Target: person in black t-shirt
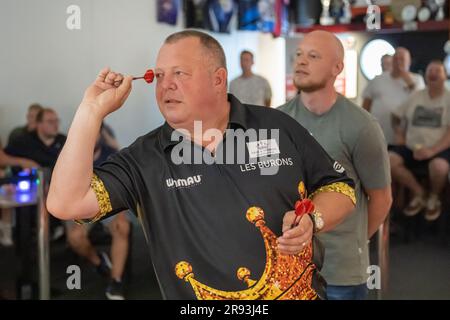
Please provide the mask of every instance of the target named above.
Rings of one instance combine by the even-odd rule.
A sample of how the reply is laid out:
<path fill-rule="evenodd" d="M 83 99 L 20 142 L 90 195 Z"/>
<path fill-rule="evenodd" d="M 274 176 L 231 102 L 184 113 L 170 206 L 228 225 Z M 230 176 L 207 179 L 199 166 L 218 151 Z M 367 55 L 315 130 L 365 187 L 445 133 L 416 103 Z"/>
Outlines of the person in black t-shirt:
<path fill-rule="evenodd" d="M 6 153 L 11 155 L 30 159 L 36 162 L 42 167 L 53 169 L 58 156 L 66 140 L 66 136 L 59 133 L 59 121 L 58 116 L 55 110 L 48 108 L 44 108 L 37 114 L 36 119 L 37 123 L 36 130 L 21 134 L 11 141 L 10 141 L 5 149 Z"/>
<path fill-rule="evenodd" d="M 103 119 L 123 105 L 131 91 L 131 78 L 104 68 L 86 92 L 73 121 L 66 144 L 54 169 L 47 205 L 51 213 L 59 218 L 94 222 L 128 208 L 138 215 L 148 242 L 150 252 L 163 297 L 170 299 L 306 299 L 324 298 L 319 289 L 315 288 L 319 266 L 312 259 L 312 234 L 333 229 L 355 208 L 354 184 L 339 164 L 332 160 L 302 126 L 288 116 L 276 110 L 241 104 L 234 96 L 227 94 L 227 72 L 224 52 L 217 40 L 200 31 L 186 30 L 169 36 L 161 47 L 156 63 L 156 96 L 160 110 L 166 120 L 164 125 L 139 138 L 94 170 L 92 164 L 96 136 Z M 297 221 L 294 207 L 301 194 L 302 200 L 297 209 L 312 214 Z M 192 163 L 190 155 L 195 156 L 199 151 L 203 161 Z M 224 153 L 228 157 L 232 154 L 241 159 L 222 162 Z M 315 211 L 306 200 L 308 195 L 314 203 Z"/>
<path fill-rule="evenodd" d="M 105 292 L 106 297 L 111 300 L 121 300 L 125 299 L 122 279 L 126 261 L 128 255 L 130 223 L 124 211 L 115 216 L 101 221 L 108 229 L 112 237 L 111 250 L 111 260 L 106 252 L 96 250 L 89 238 L 89 233 L 91 225 L 80 225 L 70 221 L 66 221 L 66 237 L 71 248 L 82 257 L 86 259 L 96 267 L 98 273 L 107 278 L 109 282 Z M 98 136 L 94 152 L 94 167 L 99 166 L 118 150 L 107 145 L 103 137 L 103 126 Z M 109 130 L 110 137 L 114 136 L 110 128 Z M 114 146 L 118 142 L 114 140 Z"/>
<path fill-rule="evenodd" d="M 22 133 L 10 141 L 4 151 L 9 155 L 30 159 L 38 163 L 40 167 L 44 168 L 44 174 L 47 175 L 53 168 L 60 152 L 66 140 L 66 136 L 59 132 L 59 119 L 55 110 L 48 108 L 43 108 L 38 113 L 36 117 L 36 130 L 29 132 Z M 50 221 L 51 239 L 56 240 L 60 238 L 64 235 L 64 228 L 59 221 L 51 217 Z M 46 177 L 46 181 L 48 179 L 51 177 Z"/>

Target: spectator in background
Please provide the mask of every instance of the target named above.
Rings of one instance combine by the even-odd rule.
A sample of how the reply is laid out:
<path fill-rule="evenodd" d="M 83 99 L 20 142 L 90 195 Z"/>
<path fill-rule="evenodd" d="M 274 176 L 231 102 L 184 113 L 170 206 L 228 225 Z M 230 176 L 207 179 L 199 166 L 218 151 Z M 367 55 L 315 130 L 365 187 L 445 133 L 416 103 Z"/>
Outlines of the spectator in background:
<path fill-rule="evenodd" d="M 11 167 L 15 166 L 25 168 L 37 168 L 39 165 L 34 161 L 25 158 L 15 157 L 5 153 L 2 147 L 1 140 L 0 143 L 0 169 L 6 167 L 11 166 Z"/>
<path fill-rule="evenodd" d="M 35 130 L 37 125 L 36 119 L 37 115 L 43 108 L 40 104 L 35 103 L 29 106 L 26 118 L 27 118 L 27 124 L 24 126 L 18 127 L 12 130 L 12 131 L 9 136 L 8 140 L 8 144 L 21 135 L 31 132 Z"/>
<path fill-rule="evenodd" d="M 92 224 L 87 224 L 79 225 L 72 221 L 66 222 L 66 229 L 67 239 L 70 246 L 77 254 L 86 259 L 95 266 L 98 272 L 109 279 L 109 284 L 106 289 L 105 294 L 108 299 L 113 300 L 124 300 L 124 294 L 122 278 L 128 253 L 130 224 L 125 211 L 113 217 L 101 221 L 109 230 L 112 237 L 111 251 L 111 261 L 106 252 L 98 252 L 90 241 L 88 236 L 89 230 Z M 105 143 L 103 137 L 104 127 L 103 124 L 97 140 L 94 152 L 94 166 L 98 166 L 102 163 L 106 161 L 108 157 L 118 151 Z M 114 138 L 114 144 L 117 144 Z"/>
<path fill-rule="evenodd" d="M 33 160 L 38 163 L 41 167 L 49 169 L 48 171 L 52 171 L 59 154 L 63 147 L 66 140 L 66 136 L 59 133 L 59 121 L 58 116 L 55 110 L 48 108 L 44 108 L 37 113 L 36 120 L 36 130 L 20 135 L 9 143 L 5 150 L 10 155 L 22 157 Z M 52 235 L 52 240 L 55 240 L 64 235 L 64 228 L 59 220 L 51 217 L 50 224 Z M 49 176 L 47 181 L 49 181 Z"/>
<path fill-rule="evenodd" d="M 396 140 L 396 146 L 390 147 L 390 159 L 392 170 L 392 175 L 395 181 L 409 189 L 413 195 L 408 205 L 404 210 L 405 215 L 412 216 L 417 214 L 426 206 L 425 220 L 435 221 L 441 215 L 441 205 L 440 196 L 447 182 L 449 170 L 450 156 L 450 92 L 445 88 L 446 74 L 444 66 L 441 61 L 431 61 L 426 70 L 427 88 L 415 93 L 403 104 L 393 112 L 393 124 Z M 416 180 L 413 171 L 422 166 L 427 166 L 430 180 L 430 192 L 426 200 L 425 188 Z M 406 129 L 401 121 L 406 122 Z"/>
<path fill-rule="evenodd" d="M 4 151 L 10 155 L 22 157 L 35 161 L 42 167 L 53 169 L 60 151 L 65 143 L 66 137 L 65 135 L 59 133 L 59 121 L 57 113 L 52 109 L 48 108 L 44 108 L 37 114 L 36 121 L 36 130 L 29 132 L 27 132 L 10 141 Z"/>
<path fill-rule="evenodd" d="M 394 135 L 391 124 L 391 113 L 395 111 L 397 107 L 407 100 L 413 92 L 424 88 L 425 84 L 421 75 L 410 72 L 411 57 L 409 52 L 406 48 L 398 47 L 394 55 L 393 60 L 392 71 L 383 73 L 371 80 L 363 92 L 363 108 L 370 112 L 378 119 L 387 141 L 388 145 L 394 144 Z"/>
<path fill-rule="evenodd" d="M 254 55 L 249 51 L 245 50 L 241 52 L 240 59 L 241 67 L 243 72 L 242 75 L 230 82 L 229 92 L 237 97 L 242 103 L 269 107 L 271 105 L 272 91 L 269 82 L 261 76 L 257 75 L 252 72 L 252 67 L 254 63 Z"/>

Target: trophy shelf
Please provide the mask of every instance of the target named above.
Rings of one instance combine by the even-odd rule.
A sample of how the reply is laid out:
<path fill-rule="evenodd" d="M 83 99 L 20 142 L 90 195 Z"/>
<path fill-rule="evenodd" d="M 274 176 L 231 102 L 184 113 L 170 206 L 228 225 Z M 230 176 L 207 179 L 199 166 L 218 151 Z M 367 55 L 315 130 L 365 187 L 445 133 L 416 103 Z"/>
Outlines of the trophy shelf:
<path fill-rule="evenodd" d="M 366 24 L 361 23 L 355 24 L 339 24 L 327 26 L 317 24 L 309 27 L 304 27 L 298 26 L 294 29 L 296 33 L 307 33 L 314 30 L 323 30 L 328 31 L 333 33 L 356 32 L 363 32 L 379 34 L 382 33 L 391 33 L 414 32 L 441 31 L 449 30 L 450 24 L 450 19 L 439 21 L 432 20 L 424 22 L 417 22 L 417 29 L 411 30 L 403 30 L 403 23 L 396 23 L 387 25 L 385 24 L 381 24 L 381 29 L 377 30 L 366 30 Z"/>

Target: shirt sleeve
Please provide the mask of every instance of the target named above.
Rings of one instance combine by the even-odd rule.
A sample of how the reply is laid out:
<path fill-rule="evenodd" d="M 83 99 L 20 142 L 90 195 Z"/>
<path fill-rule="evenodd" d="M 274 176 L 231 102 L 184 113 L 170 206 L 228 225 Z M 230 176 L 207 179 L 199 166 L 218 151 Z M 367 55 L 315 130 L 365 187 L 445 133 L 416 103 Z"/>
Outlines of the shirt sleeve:
<path fill-rule="evenodd" d="M 364 189 L 377 189 L 384 188 L 391 184 L 391 179 L 389 161 L 386 141 L 380 126 L 376 120 L 371 120 L 359 135 L 352 152 L 353 158 L 353 163 L 357 174 L 360 179 Z"/>
<path fill-rule="evenodd" d="M 13 141 L 19 137 L 22 132 L 22 128 L 17 128 L 13 129 L 9 135 L 7 142 L 7 144 L 9 144 Z"/>
<path fill-rule="evenodd" d="M 12 140 L 8 142 L 7 146 L 4 148 L 4 152 L 8 154 L 9 155 L 19 157 L 23 157 L 27 158 L 28 155 L 23 151 L 27 150 L 27 141 L 25 141 L 25 139 L 21 137 L 22 138 L 12 139 Z"/>
<path fill-rule="evenodd" d="M 299 126 L 297 137 L 295 142 L 302 158 L 305 181 L 305 185 L 308 193 L 311 197 L 321 192 L 336 192 L 341 193 L 349 197 L 355 205 L 356 201 L 354 187 L 354 181 L 346 175 L 344 167 L 330 157 L 326 151 L 321 146 L 302 126 L 298 124 Z"/>
<path fill-rule="evenodd" d="M 128 161 L 129 155 L 126 148 L 120 152 L 113 155 L 105 162 L 100 166 L 95 168 L 91 183 L 91 187 L 95 194 L 99 205 L 100 210 L 95 217 L 90 220 L 83 220 L 77 222 L 86 223 L 91 223 L 108 217 L 125 210 L 129 209 L 134 212 L 137 212 L 137 191 L 136 184 L 137 178 Z"/>

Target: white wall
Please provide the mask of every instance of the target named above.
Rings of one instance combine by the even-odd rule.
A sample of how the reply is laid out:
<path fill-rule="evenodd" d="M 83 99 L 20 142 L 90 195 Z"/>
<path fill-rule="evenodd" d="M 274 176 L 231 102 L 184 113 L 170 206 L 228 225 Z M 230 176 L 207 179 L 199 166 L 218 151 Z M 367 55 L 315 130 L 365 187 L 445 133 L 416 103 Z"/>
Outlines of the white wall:
<path fill-rule="evenodd" d="M 4 142 L 11 129 L 24 123 L 26 108 L 34 101 L 58 110 L 61 120 L 61 131 L 66 132 L 84 91 L 103 66 L 108 66 L 123 73 L 139 75 L 147 68 L 153 66 L 159 48 L 163 41 L 169 34 L 181 30 L 184 23 L 182 15 L 179 15 L 178 27 L 156 23 L 156 0 L 135 0 L 131 1 L 119 0 L 0 0 L 0 138 Z M 283 39 L 274 39 L 270 36 L 257 33 L 235 31 L 230 35 L 214 34 L 224 47 L 228 61 L 230 79 L 239 74 L 240 70 L 238 55 L 243 48 L 255 52 L 256 60 L 254 71 L 267 77 L 271 83 L 274 93 L 273 105 L 284 103 L 285 56 Z M 141 82 L 135 82 L 133 91 L 124 107 L 108 117 L 107 121 L 114 129 L 121 145 L 128 145 L 137 137 L 159 126 L 163 121 L 156 104 L 154 96 L 154 87 Z M 81 7 L 81 30 L 70 31 L 66 27 L 67 7 L 74 4 Z"/>

